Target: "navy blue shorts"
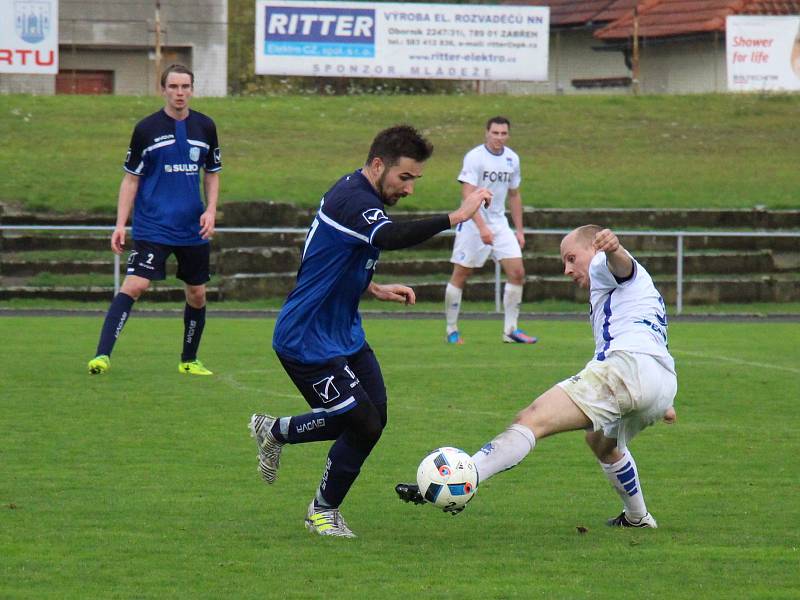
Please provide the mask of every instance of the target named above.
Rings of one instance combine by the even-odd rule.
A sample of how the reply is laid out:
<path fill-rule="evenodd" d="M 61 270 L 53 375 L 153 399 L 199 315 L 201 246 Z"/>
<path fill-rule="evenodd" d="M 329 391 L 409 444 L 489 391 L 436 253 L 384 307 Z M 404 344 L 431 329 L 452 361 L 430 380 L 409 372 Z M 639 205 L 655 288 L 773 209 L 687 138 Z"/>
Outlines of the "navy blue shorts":
<path fill-rule="evenodd" d="M 360 403 L 369 402 L 375 405 L 386 404 L 387 400 L 384 382 L 379 363 L 369 345 L 365 343 L 361 350 L 350 356 L 336 357 L 323 364 L 310 364 L 302 363 L 278 354 L 278 358 L 289 376 L 314 412 L 323 413 L 328 416 L 341 414 L 350 410 Z"/>
<path fill-rule="evenodd" d="M 206 243 L 192 246 L 174 246 L 139 240 L 134 240 L 134 247 L 128 257 L 126 274 L 139 276 L 151 280 L 163 280 L 166 276 L 166 261 L 172 253 L 176 256 L 178 267 L 176 276 L 189 285 L 201 285 L 207 283 L 210 279 L 210 244 Z"/>

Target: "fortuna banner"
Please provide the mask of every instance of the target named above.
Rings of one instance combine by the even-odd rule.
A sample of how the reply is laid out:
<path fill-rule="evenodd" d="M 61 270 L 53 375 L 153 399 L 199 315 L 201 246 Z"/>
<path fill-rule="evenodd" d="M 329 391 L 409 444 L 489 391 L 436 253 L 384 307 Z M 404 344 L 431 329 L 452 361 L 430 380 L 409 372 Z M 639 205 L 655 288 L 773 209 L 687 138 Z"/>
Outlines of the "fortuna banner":
<path fill-rule="evenodd" d="M 0 0 L 0 72 L 5 73 L 40 74 L 58 74 L 58 0 Z"/>

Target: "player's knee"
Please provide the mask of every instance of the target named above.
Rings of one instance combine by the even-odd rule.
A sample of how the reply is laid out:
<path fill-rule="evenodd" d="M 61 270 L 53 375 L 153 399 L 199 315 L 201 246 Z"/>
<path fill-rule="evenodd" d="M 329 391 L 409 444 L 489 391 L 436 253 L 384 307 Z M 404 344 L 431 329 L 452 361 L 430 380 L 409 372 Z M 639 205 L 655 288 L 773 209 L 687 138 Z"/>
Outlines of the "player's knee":
<path fill-rule="evenodd" d="M 186 291 L 186 302 L 195 308 L 202 308 L 206 303 L 206 293 L 205 286 L 187 286 Z"/>
<path fill-rule="evenodd" d="M 521 268 L 511 269 L 508 274 L 508 278 L 509 282 L 515 285 L 523 285 L 525 278 L 525 272 L 524 268 L 520 267 Z"/>
<path fill-rule="evenodd" d="M 379 411 L 372 407 L 372 410 L 366 411 L 358 419 L 354 419 L 349 422 L 345 431 L 345 435 L 350 445 L 365 452 L 369 452 L 376 445 L 380 438 L 384 427 L 384 422 Z"/>
<path fill-rule="evenodd" d="M 124 280 L 119 292 L 126 294 L 135 300 L 136 300 L 150 287 L 150 280 L 139 277 L 133 277 L 129 276 Z"/>
<path fill-rule="evenodd" d="M 384 401 L 384 403 L 377 405 L 377 407 L 381 424 L 381 428 L 385 430 L 388 420 L 388 416 L 387 405 Z"/>
<path fill-rule="evenodd" d="M 622 454 L 617 447 L 617 440 L 610 438 L 606 438 L 601 431 L 591 431 L 586 433 L 585 439 L 588 446 L 599 461 L 605 464 L 613 464 L 622 458 Z"/>
<path fill-rule="evenodd" d="M 521 424 L 529 427 L 533 424 L 535 411 L 534 404 L 532 404 L 518 412 L 514 420 L 514 424 Z"/>

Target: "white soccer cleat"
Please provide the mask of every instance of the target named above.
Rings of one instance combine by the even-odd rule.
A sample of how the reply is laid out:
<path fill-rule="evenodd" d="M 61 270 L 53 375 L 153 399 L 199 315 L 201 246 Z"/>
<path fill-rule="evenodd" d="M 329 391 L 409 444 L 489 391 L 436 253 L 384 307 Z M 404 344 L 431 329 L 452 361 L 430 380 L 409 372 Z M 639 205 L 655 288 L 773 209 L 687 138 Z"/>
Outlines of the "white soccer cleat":
<path fill-rule="evenodd" d="M 607 525 L 612 527 L 635 528 L 657 528 L 658 526 L 656 521 L 652 515 L 648 512 L 645 516 L 638 520 L 635 520 L 627 516 L 624 511 L 620 515 L 615 518 L 609 519 L 606 523 Z"/>
<path fill-rule="evenodd" d="M 323 536 L 330 536 L 352 538 L 358 537 L 349 528 L 345 522 L 338 508 L 323 508 L 314 506 L 314 500 L 309 506 L 307 516 L 305 520 L 305 526 L 308 530 Z"/>
<path fill-rule="evenodd" d="M 252 437 L 256 439 L 258 448 L 259 470 L 262 478 L 267 484 L 271 484 L 275 482 L 280 463 L 280 459 L 283 443 L 277 441 L 271 432 L 271 428 L 277 419 L 269 415 L 259 414 L 253 414 L 249 425 Z"/>

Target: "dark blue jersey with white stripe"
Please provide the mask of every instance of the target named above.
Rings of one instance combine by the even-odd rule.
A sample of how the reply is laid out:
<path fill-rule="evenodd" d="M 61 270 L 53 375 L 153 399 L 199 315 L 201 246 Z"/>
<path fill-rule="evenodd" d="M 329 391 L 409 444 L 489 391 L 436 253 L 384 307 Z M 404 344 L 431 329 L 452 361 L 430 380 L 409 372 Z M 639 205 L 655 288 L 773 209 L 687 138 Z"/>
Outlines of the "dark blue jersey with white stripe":
<path fill-rule="evenodd" d="M 200 216 L 205 210 L 200 191 L 200 168 L 209 173 L 219 171 L 222 167 L 215 123 L 203 113 L 191 111 L 186 119 L 177 122 L 162 109 L 140 121 L 135 127 L 124 166 L 125 171 L 140 177 L 134 208 L 132 233 L 134 239 L 170 245 L 197 245 L 209 242 L 200 238 Z"/>
<path fill-rule="evenodd" d="M 304 363 L 322 363 L 334 357 L 352 355 L 366 343 L 358 309 L 360 298 L 370 283 L 381 251 L 372 245 L 373 236 L 382 227 L 391 221 L 384 212 L 384 205 L 377 193 L 361 172 L 357 170 L 341 179 L 323 196 L 319 210 L 308 232 L 295 288 L 289 295 L 277 319 L 273 339 L 273 348 L 280 354 Z"/>

